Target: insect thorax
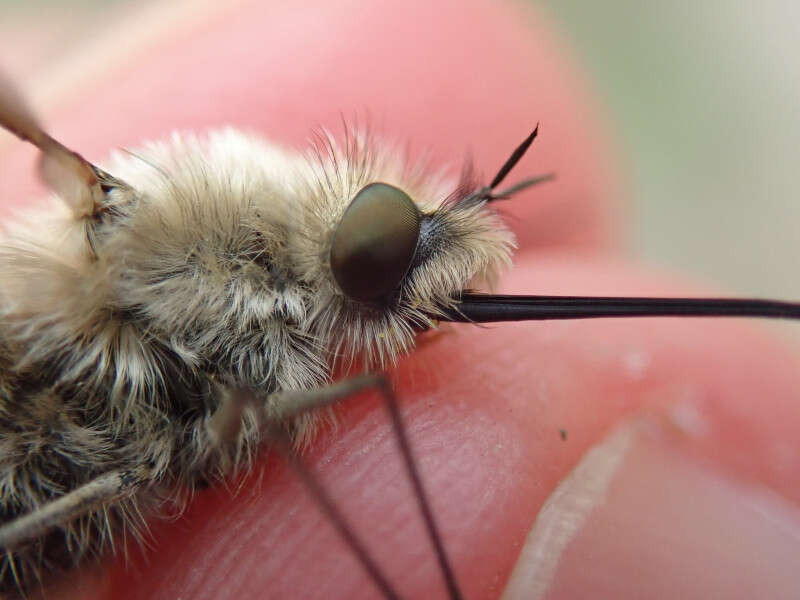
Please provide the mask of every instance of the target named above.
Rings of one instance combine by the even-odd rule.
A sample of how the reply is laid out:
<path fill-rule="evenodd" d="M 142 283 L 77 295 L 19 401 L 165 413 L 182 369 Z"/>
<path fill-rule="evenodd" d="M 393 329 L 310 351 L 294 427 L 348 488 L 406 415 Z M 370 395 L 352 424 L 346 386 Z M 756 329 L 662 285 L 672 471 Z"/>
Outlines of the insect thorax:
<path fill-rule="evenodd" d="M 0 521 L 6 522 L 109 470 L 147 465 L 154 485 L 136 500 L 148 505 L 161 497 L 176 498 L 172 489 L 227 475 L 238 466 L 249 464 L 261 438 L 253 415 L 247 415 L 237 442 L 222 450 L 210 443 L 205 424 L 227 392 L 242 385 L 266 399 L 272 391 L 316 388 L 327 380 L 335 361 L 361 358 L 366 365 L 387 365 L 412 348 L 416 328 L 430 326 L 430 318 L 474 277 L 490 277 L 507 262 L 513 239 L 493 213 L 481 206 L 460 206 L 445 178 L 421 166 L 411 166 L 387 148 L 369 146 L 363 137 L 349 135 L 341 147 L 322 135 L 311 158 L 287 152 L 229 129 L 201 138 L 189 134 L 114 157 L 107 170 L 130 187 L 109 190 L 107 207 L 89 220 L 76 218 L 58 198 L 12 223 L 0 244 L 0 409 Z M 329 257 L 333 232 L 355 193 L 375 180 L 402 188 L 418 204 L 425 231 L 409 272 L 391 297 L 379 306 L 354 302 L 343 295 L 331 274 Z M 113 523 L 135 527 L 133 505 L 122 503 L 111 513 L 96 511 L 65 528 L 73 544 L 42 542 L 46 560 L 60 564 L 102 549 Z M 308 435 L 311 417 L 298 424 L 298 436 Z"/>

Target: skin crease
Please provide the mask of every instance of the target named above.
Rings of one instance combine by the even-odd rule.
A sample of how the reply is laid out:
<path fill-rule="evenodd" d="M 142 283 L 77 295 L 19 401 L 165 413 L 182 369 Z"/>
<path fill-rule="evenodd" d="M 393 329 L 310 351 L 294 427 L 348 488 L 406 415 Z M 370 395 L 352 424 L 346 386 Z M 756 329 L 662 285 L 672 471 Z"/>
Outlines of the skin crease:
<path fill-rule="evenodd" d="M 95 161 L 113 148 L 181 129 L 233 123 L 300 146 L 313 125 L 322 123 L 336 131 L 340 113 L 367 111 L 377 130 L 401 135 L 439 159 L 458 161 L 469 147 L 481 170 L 490 175 L 538 119 L 543 133 L 510 179 L 552 170 L 559 179 L 505 204 L 522 248 L 500 288 L 503 292 L 561 294 L 677 294 L 686 289 L 612 255 L 618 223 L 616 170 L 608 163 L 610 141 L 598 122 L 594 101 L 581 87 L 563 49 L 542 18 L 492 1 L 446 1 L 427 7 L 408 2 L 368 3 L 333 9 L 328 2 L 304 10 L 281 7 L 257 10 L 245 3 L 175 27 L 120 56 L 111 52 L 107 65 L 48 99 L 44 118 L 53 134 Z M 409 431 L 458 578 L 467 598 L 496 598 L 501 592 L 524 538 L 544 500 L 575 463 L 616 424 L 632 414 L 661 414 L 687 387 L 702 399 L 712 434 L 685 442 L 683 449 L 743 479 L 763 483 L 791 501 L 800 503 L 800 484 L 770 455 L 768 440 L 797 438 L 800 410 L 793 401 L 800 383 L 800 359 L 752 321 L 638 320 L 513 324 L 481 328 L 456 324 L 424 337 L 420 348 L 393 372 Z M 131 548 L 127 569 L 122 558 L 63 582 L 49 597 L 146 598 L 372 598 L 378 596 L 346 549 L 280 459 L 268 456 L 254 475 L 229 487 L 200 493 L 180 520 L 154 523 L 147 552 Z M 306 455 L 405 597 L 444 597 L 444 591 L 408 489 L 381 404 L 374 394 L 361 394 L 338 409 L 339 429 L 324 432 Z M 4 198 L 29 198 L 39 188 L 33 177 L 34 151 L 0 139 L 0 190 Z M 649 357 L 648 369 L 635 378 L 622 364 L 632 351 Z M 566 443 L 558 437 L 561 428 L 570 432 Z"/>

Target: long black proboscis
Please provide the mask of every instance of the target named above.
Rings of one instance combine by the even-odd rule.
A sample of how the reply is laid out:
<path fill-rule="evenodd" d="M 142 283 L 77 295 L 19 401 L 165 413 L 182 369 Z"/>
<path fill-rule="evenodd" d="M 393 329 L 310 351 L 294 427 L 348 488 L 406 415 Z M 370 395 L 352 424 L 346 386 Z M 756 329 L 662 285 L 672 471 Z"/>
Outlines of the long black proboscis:
<path fill-rule="evenodd" d="M 700 298 L 608 297 L 495 295 L 469 293 L 462 296 L 459 302 L 440 319 L 446 321 L 484 323 L 510 321 L 637 317 L 743 317 L 789 319 L 800 319 L 800 303 L 758 299 Z"/>

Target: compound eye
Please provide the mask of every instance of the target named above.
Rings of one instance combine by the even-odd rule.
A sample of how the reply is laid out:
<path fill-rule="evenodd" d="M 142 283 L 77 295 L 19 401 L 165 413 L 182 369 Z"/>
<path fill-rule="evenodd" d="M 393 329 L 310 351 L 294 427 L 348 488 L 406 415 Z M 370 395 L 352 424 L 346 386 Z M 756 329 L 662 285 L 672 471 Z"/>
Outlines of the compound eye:
<path fill-rule="evenodd" d="M 346 210 L 334 234 L 330 257 L 332 273 L 342 292 L 353 300 L 364 302 L 374 302 L 386 297 L 398 287 L 409 268 L 414 257 L 420 232 L 421 215 L 416 205 L 406 193 L 396 187 L 382 183 L 374 183 L 366 186 L 357 193 Z"/>

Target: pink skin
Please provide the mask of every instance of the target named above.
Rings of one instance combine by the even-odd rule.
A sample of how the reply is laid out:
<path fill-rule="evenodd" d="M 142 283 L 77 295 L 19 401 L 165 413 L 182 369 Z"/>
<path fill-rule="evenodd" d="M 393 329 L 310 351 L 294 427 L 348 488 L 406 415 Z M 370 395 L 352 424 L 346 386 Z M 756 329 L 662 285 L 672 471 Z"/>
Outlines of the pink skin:
<path fill-rule="evenodd" d="M 322 123 L 337 131 L 340 115 L 367 114 L 377 130 L 397 136 L 443 160 L 458 161 L 470 147 L 479 169 L 490 176 L 536 121 L 542 122 L 541 137 L 509 180 L 552 169 L 559 180 L 526 193 L 505 206 L 523 249 L 502 284 L 502 292 L 640 295 L 681 293 L 680 286 L 607 256 L 617 229 L 616 183 L 606 157 L 609 141 L 598 125 L 593 101 L 582 89 L 560 45 L 543 18 L 486 0 L 443 1 L 430 8 L 414 2 L 367 3 L 343 12 L 322 1 L 314 9 L 236 7 L 176 28 L 120 58 L 112 58 L 106 71 L 58 94 L 46 119 L 53 134 L 94 160 L 113 148 L 164 134 L 170 130 L 233 123 L 300 146 L 312 127 Z M 758 323 L 679 319 L 510 324 L 481 328 L 456 324 L 430 336 L 393 373 L 412 440 L 461 586 L 467 598 L 495 598 L 501 593 L 523 541 L 545 499 L 585 452 L 622 420 L 634 414 L 664 414 L 687 385 L 701 398 L 710 434 L 686 442 L 683 449 L 744 480 L 761 482 L 795 503 L 800 501 L 800 483 L 766 450 L 769 440 L 798 438 L 800 412 L 794 399 L 800 386 L 799 356 L 768 337 Z M 280 459 L 268 456 L 254 475 L 234 484 L 239 494 L 222 489 L 200 492 L 180 520 L 155 524 L 144 559 L 134 548 L 127 569 L 121 559 L 99 574 L 88 570 L 60 588 L 66 596 L 122 598 L 377 597 L 356 562 Z M 339 429 L 323 433 L 307 455 L 399 589 L 406 597 L 444 597 L 442 585 L 409 493 L 384 413 L 375 394 L 364 394 L 341 405 Z M 30 174 L 35 153 L 9 144 L 1 146 L 0 183 L 4 197 L 27 198 L 37 186 Z M 647 357 L 647 367 L 634 375 L 622 366 L 631 353 Z"/>

